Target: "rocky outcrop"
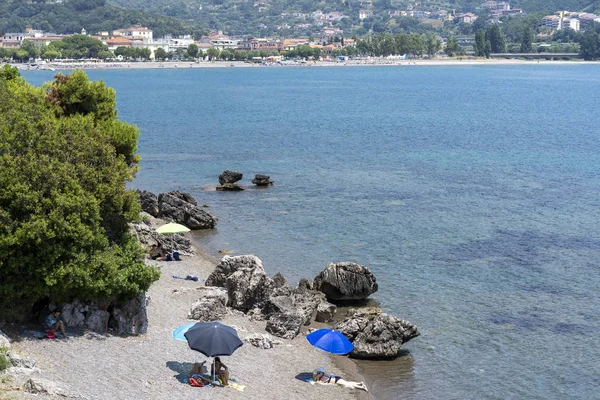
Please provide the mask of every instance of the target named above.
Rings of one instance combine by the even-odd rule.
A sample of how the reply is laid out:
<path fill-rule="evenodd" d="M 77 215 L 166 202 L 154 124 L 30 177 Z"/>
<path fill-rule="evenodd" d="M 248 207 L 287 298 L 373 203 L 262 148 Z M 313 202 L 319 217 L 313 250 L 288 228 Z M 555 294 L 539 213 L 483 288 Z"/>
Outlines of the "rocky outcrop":
<path fill-rule="evenodd" d="M 225 289 L 217 287 L 200 287 L 198 290 L 200 297 L 198 301 L 193 304 L 187 318 L 205 322 L 220 320 L 226 315 L 227 311 L 226 305 L 227 301 L 227 293 Z"/>
<path fill-rule="evenodd" d="M 313 282 L 310 280 L 306 278 L 301 278 L 297 286 L 297 290 L 301 291 L 304 290 L 313 290 Z"/>
<path fill-rule="evenodd" d="M 270 176 L 261 174 L 256 174 L 254 180 L 253 178 L 252 183 L 258 186 L 269 186 L 274 184 L 274 182 L 270 180 Z"/>
<path fill-rule="evenodd" d="M 259 268 L 264 272 L 262 262 L 258 257 L 251 255 L 230 256 L 225 255 L 206 280 L 204 285 L 209 286 L 225 287 L 226 282 L 228 277 L 240 269 L 252 269 Z"/>
<path fill-rule="evenodd" d="M 336 306 L 326 301 L 322 301 L 317 307 L 317 313 L 316 311 L 315 321 L 323 323 L 329 322 L 333 321 L 333 319 L 337 310 Z"/>
<path fill-rule="evenodd" d="M 148 324 L 147 307 L 150 301 L 150 297 L 145 293 L 141 293 L 134 299 L 124 302 L 115 304 L 113 307 L 109 323 L 109 327 L 113 329 L 117 334 L 128 335 L 135 335 L 147 333 Z"/>
<path fill-rule="evenodd" d="M 180 191 L 172 191 L 165 193 L 161 193 L 158 197 L 159 218 L 176 222 L 185 226 L 192 230 L 215 228 L 218 219 L 207 212 L 197 207 L 197 203 L 191 195 Z"/>
<path fill-rule="evenodd" d="M 158 200 L 157 196 L 153 193 L 149 191 L 143 190 L 138 190 L 140 198 L 141 209 L 154 217 L 158 217 L 159 213 Z"/>
<path fill-rule="evenodd" d="M 194 251 L 190 240 L 180 234 L 174 234 L 164 235 L 156 232 L 154 227 L 145 223 L 132 223 L 130 226 L 130 231 L 142 245 L 149 249 L 155 246 L 159 246 L 167 252 L 170 253 L 177 250 L 181 255 L 193 255 Z"/>
<path fill-rule="evenodd" d="M 276 288 L 280 288 L 288 286 L 286 278 L 279 272 L 271 279 L 273 279 L 274 287 Z"/>
<path fill-rule="evenodd" d="M 253 268 L 243 268 L 238 270 L 229 276 L 226 281 L 226 286 L 228 297 L 227 306 L 246 312 L 255 307 L 261 308 L 273 291 L 273 280 L 266 274 L 261 266 L 256 266 Z"/>
<path fill-rule="evenodd" d="M 220 185 L 228 184 L 232 184 L 239 181 L 243 178 L 243 174 L 240 172 L 228 170 L 226 170 L 218 177 Z"/>
<path fill-rule="evenodd" d="M 382 313 L 378 315 L 373 319 L 369 319 L 365 314 L 357 313 L 352 316 L 347 318 L 334 328 L 344 334 L 354 344 L 354 350 L 349 354 L 353 357 L 358 358 L 374 359 L 381 358 L 392 358 L 397 356 L 403 344 L 420 335 L 416 326 L 407 321 L 398 318 L 388 314 Z"/>
<path fill-rule="evenodd" d="M 110 315 L 106 310 L 101 308 L 95 303 L 83 303 L 76 299 L 70 303 L 64 303 L 61 308 L 61 313 L 60 317 L 64 322 L 68 329 L 75 329 L 82 330 L 86 329 L 100 333 L 106 333 L 108 326 Z"/>
<path fill-rule="evenodd" d="M 293 339 L 298 335 L 303 324 L 303 319 L 301 315 L 278 313 L 271 316 L 268 320 L 266 326 L 266 331 L 278 337 L 288 339 Z"/>
<path fill-rule="evenodd" d="M 313 288 L 324 293 L 329 301 L 337 302 L 342 301 L 353 301 L 366 299 L 370 294 L 374 293 L 379 289 L 375 277 L 367 267 L 355 263 L 345 262 L 339 263 L 331 263 L 320 273 L 315 277 Z"/>

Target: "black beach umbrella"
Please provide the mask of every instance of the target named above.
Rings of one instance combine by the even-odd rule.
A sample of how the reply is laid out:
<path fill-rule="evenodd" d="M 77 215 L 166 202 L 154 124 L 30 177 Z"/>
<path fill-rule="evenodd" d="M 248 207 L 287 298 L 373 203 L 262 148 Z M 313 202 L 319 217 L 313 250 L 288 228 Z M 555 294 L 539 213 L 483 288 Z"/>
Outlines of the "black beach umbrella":
<path fill-rule="evenodd" d="M 216 322 L 200 322 L 191 327 L 184 335 L 188 342 L 189 347 L 194 350 L 198 351 L 208 357 L 225 356 L 229 356 L 237 349 L 243 345 L 243 341 L 239 338 L 235 329 L 231 327 L 215 321 Z M 214 365 L 213 367 L 213 381 L 215 380 Z"/>

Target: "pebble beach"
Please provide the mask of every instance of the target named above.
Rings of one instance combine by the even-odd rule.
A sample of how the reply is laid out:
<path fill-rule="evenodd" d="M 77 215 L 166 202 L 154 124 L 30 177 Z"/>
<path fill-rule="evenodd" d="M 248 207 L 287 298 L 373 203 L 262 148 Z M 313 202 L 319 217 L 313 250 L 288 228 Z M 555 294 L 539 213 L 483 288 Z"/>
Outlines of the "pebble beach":
<path fill-rule="evenodd" d="M 88 332 L 65 339 L 50 340 L 16 336 L 11 332 L 18 329 L 14 326 L 4 331 L 14 340 L 11 350 L 23 357 L 35 358 L 38 367 L 31 375 L 19 374 L 0 385 L 0 398 L 15 399 L 32 398 L 131 399 L 290 399 L 307 399 L 316 398 L 328 400 L 372 399 L 369 393 L 332 385 L 312 384 L 306 380 L 314 369 L 323 366 L 325 354 L 311 346 L 305 339 L 305 326 L 299 336 L 292 340 L 278 339 L 281 343 L 270 349 L 261 349 L 246 343 L 229 357 L 222 357 L 222 361 L 230 368 L 232 380 L 246 387 L 242 392 L 228 387 L 192 387 L 185 383 L 194 362 L 204 363 L 210 368 L 211 359 L 188 348 L 187 343 L 173 339 L 172 334 L 174 329 L 189 322 L 187 316 L 190 306 L 199 298 L 195 293 L 216 265 L 216 261 L 201 253 L 183 258 L 181 262 L 167 262 L 147 261 L 160 267 L 162 276 L 149 290 L 150 302 L 148 308 L 149 327 L 146 334 L 128 337 L 106 336 Z M 252 321 L 242 313 L 231 312 L 220 322 L 235 327 L 241 339 L 254 333 L 265 334 L 264 323 Z M 328 356 L 327 371 L 342 376 L 347 380 L 362 381 L 352 361 L 340 356 Z M 31 377 L 51 381 L 60 389 L 55 395 L 32 395 L 21 390 L 22 383 Z M 173 279 L 172 275 L 198 275 L 198 282 Z"/>

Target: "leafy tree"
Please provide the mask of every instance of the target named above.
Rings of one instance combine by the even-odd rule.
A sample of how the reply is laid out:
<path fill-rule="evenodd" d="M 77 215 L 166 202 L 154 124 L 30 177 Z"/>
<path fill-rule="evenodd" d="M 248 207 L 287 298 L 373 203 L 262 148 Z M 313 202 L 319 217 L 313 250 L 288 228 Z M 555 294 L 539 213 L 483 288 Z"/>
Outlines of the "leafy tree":
<path fill-rule="evenodd" d="M 104 60 L 114 58 L 114 54 L 111 52 L 107 50 L 103 50 L 99 52 L 98 53 L 97 57 L 100 59 Z"/>
<path fill-rule="evenodd" d="M 600 35 L 592 29 L 588 29 L 584 34 L 581 41 L 580 46 L 580 56 L 588 61 L 595 60 L 600 56 Z"/>
<path fill-rule="evenodd" d="M 167 53 L 163 48 L 159 48 L 155 50 L 155 59 L 164 60 L 167 58 Z"/>
<path fill-rule="evenodd" d="M 30 40 L 23 40 L 18 50 L 22 50 L 27 52 L 27 56 L 34 59 L 38 57 L 39 53 L 38 49 L 36 48 L 34 43 Z"/>
<path fill-rule="evenodd" d="M 481 29 L 476 32 L 475 37 L 475 55 L 479 57 L 487 57 L 486 54 L 486 48 L 488 47 L 487 43 L 490 43 L 486 40 L 486 36 L 485 32 Z"/>
<path fill-rule="evenodd" d="M 532 29 L 528 26 L 525 26 L 523 32 L 520 50 L 521 53 L 531 53 L 533 50 L 532 46 L 533 38 L 533 33 Z"/>
<path fill-rule="evenodd" d="M 192 58 L 196 58 L 198 56 L 198 52 L 199 50 L 197 45 L 193 43 L 188 46 L 187 51 L 188 55 Z"/>
<path fill-rule="evenodd" d="M 138 58 L 146 60 L 150 59 L 151 55 L 151 50 L 147 48 L 136 48 L 135 51 L 135 57 Z"/>
<path fill-rule="evenodd" d="M 97 58 L 100 51 L 108 51 L 108 48 L 99 40 L 83 35 L 73 35 L 64 39 L 50 43 L 47 47 L 48 50 L 54 50 L 60 52 L 64 58 L 73 58 L 77 59 L 82 58 Z"/>
<path fill-rule="evenodd" d="M 135 193 L 126 189 L 125 182 L 133 178 L 139 159 L 136 154 L 138 129 L 116 119 L 115 92 L 100 82 L 90 82 L 83 71 L 76 71 L 71 75 L 57 75 L 54 81 L 39 88 L 31 87 L 14 69 L 4 68 L 0 74 L 0 120 L 2 124 L 0 131 L 0 197 L 0 310 L 14 310 L 18 307 L 30 308 L 37 301 L 68 301 L 76 297 L 82 300 L 128 298 L 146 290 L 159 274 L 156 269 L 144 265 L 143 252 L 137 242 L 128 232 L 127 223 L 138 217 L 140 209 Z"/>
<path fill-rule="evenodd" d="M 61 55 L 58 51 L 49 49 L 51 50 L 48 50 L 46 51 L 40 56 L 44 59 L 49 60 L 53 60 L 61 57 Z"/>
<path fill-rule="evenodd" d="M 488 30 L 486 36 L 490 43 L 491 53 L 502 53 L 506 52 L 506 48 L 505 39 L 498 24 L 493 24 Z"/>
<path fill-rule="evenodd" d="M 424 39 L 425 49 L 426 52 L 429 57 L 432 57 L 440 50 L 441 46 L 441 42 L 435 35 L 431 34 L 426 34 Z"/>
<path fill-rule="evenodd" d="M 207 55 L 211 61 L 212 60 L 217 59 L 219 56 L 219 50 L 215 48 L 209 48 L 207 51 Z"/>
<path fill-rule="evenodd" d="M 18 49 L 15 54 L 16 58 L 23 62 L 27 59 L 29 58 L 29 53 L 25 50 Z"/>
<path fill-rule="evenodd" d="M 458 43 L 457 38 L 453 36 L 449 36 L 451 37 L 448 37 L 445 49 L 446 54 L 450 57 L 452 57 L 457 53 L 460 51 L 460 47 Z"/>

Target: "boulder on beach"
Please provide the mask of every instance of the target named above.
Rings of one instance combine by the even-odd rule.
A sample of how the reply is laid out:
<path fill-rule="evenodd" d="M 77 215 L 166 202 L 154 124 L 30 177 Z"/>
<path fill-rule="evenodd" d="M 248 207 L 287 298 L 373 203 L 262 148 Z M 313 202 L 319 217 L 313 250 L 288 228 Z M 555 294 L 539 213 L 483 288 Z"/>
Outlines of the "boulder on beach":
<path fill-rule="evenodd" d="M 256 174 L 254 180 L 253 178 L 252 183 L 258 186 L 269 186 L 274 184 L 274 182 L 270 180 L 270 176 L 261 174 Z"/>
<path fill-rule="evenodd" d="M 205 286 L 210 286 L 225 287 L 226 282 L 228 277 L 239 269 L 246 268 L 252 269 L 259 268 L 264 272 L 264 269 L 262 265 L 262 261 L 254 255 L 247 255 L 233 256 L 225 255 L 217 265 L 213 271 L 208 277 L 205 282 Z"/>
<path fill-rule="evenodd" d="M 381 313 L 371 320 L 365 314 L 357 313 L 352 316 L 347 318 L 334 328 L 344 334 L 354 344 L 354 349 L 349 355 L 356 358 L 372 359 L 385 358 L 393 358 L 397 356 L 403 344 L 420 335 L 416 326 L 407 321 L 385 313 Z"/>
<path fill-rule="evenodd" d="M 160 245 L 166 252 L 170 253 L 176 251 L 183 255 L 193 255 L 194 251 L 190 240 L 180 234 L 174 234 L 164 235 L 155 231 L 155 227 L 146 223 L 129 223 L 131 233 L 136 237 L 139 242 L 147 248 Z"/>
<path fill-rule="evenodd" d="M 192 305 L 187 318 L 204 322 L 220 320 L 226 315 L 227 311 L 226 305 L 227 301 L 227 293 L 224 288 L 216 287 L 205 287 L 197 288 L 200 296 L 199 300 Z"/>
<path fill-rule="evenodd" d="M 246 312 L 255 307 L 261 308 L 272 292 L 274 286 L 273 281 L 264 271 L 261 266 L 252 268 L 241 268 L 229 276 L 226 281 L 226 286 L 228 298 L 227 306 L 239 310 Z"/>
<path fill-rule="evenodd" d="M 317 307 L 317 312 L 315 317 L 315 321 L 323 323 L 329 322 L 333 321 L 337 308 L 335 305 L 330 303 L 326 301 L 321 301 Z"/>
<path fill-rule="evenodd" d="M 271 316 L 267 322 L 266 327 L 267 332 L 268 332 L 275 336 L 287 339 L 293 339 L 298 335 L 303 324 L 303 319 L 301 315 L 278 313 Z"/>
<path fill-rule="evenodd" d="M 232 184 L 239 181 L 243 178 L 243 174 L 240 172 L 228 170 L 226 170 L 218 177 L 220 185 L 228 184 Z"/>
<path fill-rule="evenodd" d="M 158 197 L 153 193 L 149 191 L 145 190 L 138 190 L 140 198 L 140 203 L 143 211 L 149 214 L 154 217 L 158 217 L 159 213 L 158 201 Z"/>
<path fill-rule="evenodd" d="M 364 300 L 370 295 L 378 290 L 376 279 L 368 267 L 359 264 L 348 262 L 340 262 L 338 263 L 331 263 L 321 272 L 314 279 L 313 289 L 323 292 L 329 301 L 340 301 L 344 302 L 351 301 Z"/>
<path fill-rule="evenodd" d="M 190 194 L 179 191 L 172 191 L 159 194 L 158 198 L 159 218 L 172 221 L 184 225 L 192 230 L 206 229 L 210 229 L 216 226 L 218 219 L 207 212 L 199 208 L 195 199 Z"/>
<path fill-rule="evenodd" d="M 133 335 L 144 334 L 147 332 L 148 324 L 147 307 L 150 301 L 150 297 L 145 293 L 141 293 L 137 296 L 129 301 L 118 302 L 113 305 L 109 327 L 114 330 L 117 334 L 128 335 Z"/>

